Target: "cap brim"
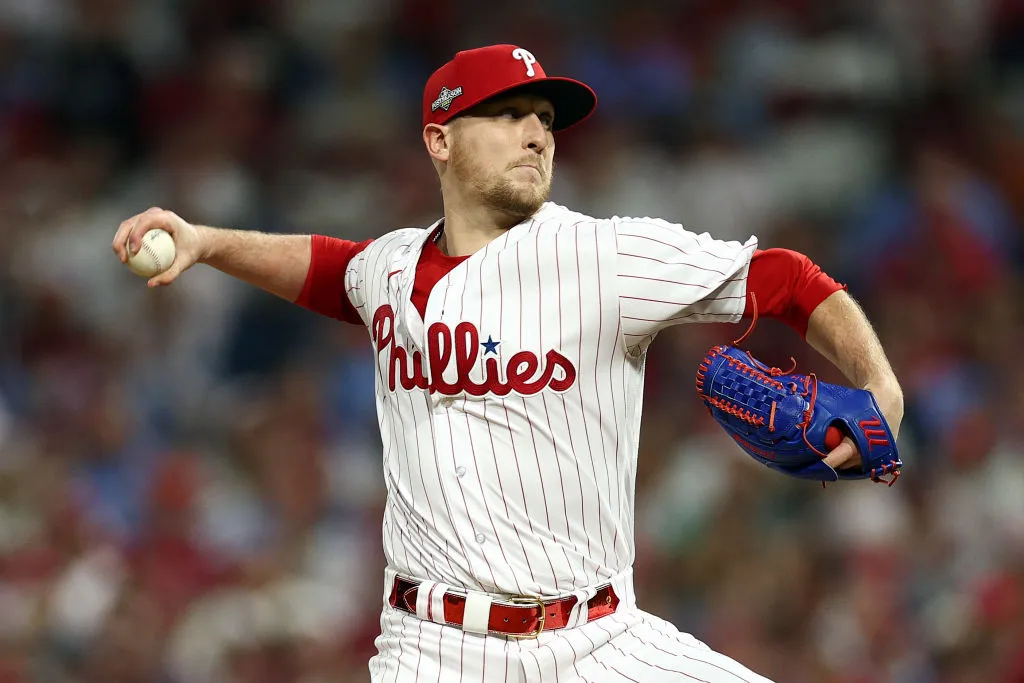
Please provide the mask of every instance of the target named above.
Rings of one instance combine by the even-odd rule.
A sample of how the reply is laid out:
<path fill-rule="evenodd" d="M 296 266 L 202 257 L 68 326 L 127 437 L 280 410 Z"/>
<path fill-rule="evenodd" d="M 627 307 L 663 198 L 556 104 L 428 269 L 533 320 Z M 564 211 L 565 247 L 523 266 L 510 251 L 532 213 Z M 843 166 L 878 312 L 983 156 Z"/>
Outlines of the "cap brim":
<path fill-rule="evenodd" d="M 573 126 L 588 117 L 596 107 L 597 96 L 590 87 L 579 81 L 560 77 L 546 77 L 525 83 L 517 84 L 476 101 L 467 102 L 462 110 L 451 116 L 449 120 L 471 113 L 474 108 L 495 98 L 524 92 L 538 95 L 547 99 L 552 103 L 555 113 L 552 130 L 557 132 Z"/>
<path fill-rule="evenodd" d="M 559 77 L 547 77 L 516 86 L 492 96 L 505 95 L 512 93 L 527 92 L 539 95 L 549 100 L 553 105 L 555 113 L 552 131 L 564 130 L 586 119 L 595 110 L 597 99 L 595 92 L 587 85 L 574 79 Z"/>

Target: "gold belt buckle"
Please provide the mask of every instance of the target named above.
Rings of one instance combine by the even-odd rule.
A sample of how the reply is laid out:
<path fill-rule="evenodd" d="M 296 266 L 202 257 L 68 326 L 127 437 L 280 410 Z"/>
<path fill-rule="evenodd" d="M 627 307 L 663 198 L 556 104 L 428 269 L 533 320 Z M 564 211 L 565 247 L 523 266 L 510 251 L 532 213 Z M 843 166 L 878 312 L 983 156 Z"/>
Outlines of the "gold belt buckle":
<path fill-rule="evenodd" d="M 535 596 L 511 596 L 506 601 L 511 604 L 524 606 L 528 605 L 537 606 L 540 611 L 537 629 L 524 634 L 505 634 L 508 638 L 517 639 L 536 639 L 544 629 L 546 617 L 546 607 L 543 600 L 539 597 Z"/>

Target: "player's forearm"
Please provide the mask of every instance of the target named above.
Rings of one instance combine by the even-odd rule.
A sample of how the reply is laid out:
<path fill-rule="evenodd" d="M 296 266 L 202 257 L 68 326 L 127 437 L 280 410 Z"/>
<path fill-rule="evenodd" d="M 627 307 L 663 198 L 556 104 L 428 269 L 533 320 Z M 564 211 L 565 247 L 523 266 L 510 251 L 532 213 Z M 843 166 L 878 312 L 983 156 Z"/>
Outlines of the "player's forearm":
<path fill-rule="evenodd" d="M 903 414 L 903 396 L 902 391 L 880 342 L 871 325 L 860 307 L 845 291 L 837 291 L 828 297 L 814 310 L 809 319 L 806 341 L 836 366 L 854 386 L 871 390 L 895 434 Z"/>
<path fill-rule="evenodd" d="M 203 247 L 200 261 L 234 277 L 259 287 L 289 301 L 296 301 L 302 290 L 311 264 L 311 237 L 307 235 L 281 235 L 197 226 Z"/>

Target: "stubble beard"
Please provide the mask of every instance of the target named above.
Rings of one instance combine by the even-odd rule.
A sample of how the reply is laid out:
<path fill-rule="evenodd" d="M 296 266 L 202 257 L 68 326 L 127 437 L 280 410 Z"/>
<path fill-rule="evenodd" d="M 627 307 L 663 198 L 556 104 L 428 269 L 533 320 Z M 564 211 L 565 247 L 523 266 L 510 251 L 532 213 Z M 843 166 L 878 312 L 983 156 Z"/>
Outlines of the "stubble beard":
<path fill-rule="evenodd" d="M 472 158 L 459 152 L 456 146 L 451 151 L 451 164 L 456 178 L 462 183 L 469 186 L 482 203 L 487 207 L 507 215 L 518 223 L 534 215 L 549 198 L 551 190 L 550 178 L 544 178 L 542 184 L 517 184 L 502 175 L 495 178 L 488 178 L 485 170 Z"/>

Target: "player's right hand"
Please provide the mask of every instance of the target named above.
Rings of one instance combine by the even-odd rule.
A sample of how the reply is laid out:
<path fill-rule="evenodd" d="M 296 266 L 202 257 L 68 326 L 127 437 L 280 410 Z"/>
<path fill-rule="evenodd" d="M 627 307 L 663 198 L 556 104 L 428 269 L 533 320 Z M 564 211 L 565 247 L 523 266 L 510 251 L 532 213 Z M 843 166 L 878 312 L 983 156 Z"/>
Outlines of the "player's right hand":
<path fill-rule="evenodd" d="M 129 257 L 129 248 L 133 256 L 141 248 L 142 238 L 148 231 L 155 229 L 165 229 L 175 241 L 175 259 L 167 270 L 149 279 L 148 286 L 155 287 L 168 285 L 175 281 L 180 275 L 203 257 L 204 249 L 202 235 L 198 227 L 187 222 L 175 213 L 156 207 L 152 207 L 146 211 L 131 217 L 121 223 L 115 235 L 112 245 L 112 249 L 122 263 L 126 263 Z"/>

